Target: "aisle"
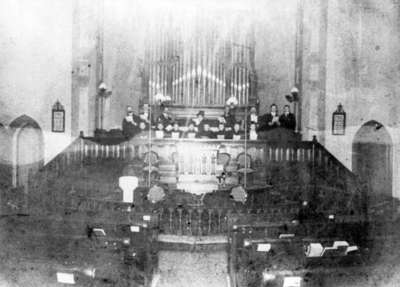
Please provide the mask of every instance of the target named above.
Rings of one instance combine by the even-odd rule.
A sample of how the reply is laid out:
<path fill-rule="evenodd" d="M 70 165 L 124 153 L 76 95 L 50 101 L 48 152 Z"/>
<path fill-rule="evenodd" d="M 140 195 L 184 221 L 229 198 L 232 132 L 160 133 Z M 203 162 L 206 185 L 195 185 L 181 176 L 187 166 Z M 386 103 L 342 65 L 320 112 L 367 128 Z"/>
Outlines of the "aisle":
<path fill-rule="evenodd" d="M 228 286 L 228 275 L 227 268 L 228 264 L 226 252 L 221 251 L 215 252 L 200 252 L 178 251 L 161 251 L 159 254 L 159 273 L 154 276 L 152 284 L 152 287 L 217 287 Z"/>

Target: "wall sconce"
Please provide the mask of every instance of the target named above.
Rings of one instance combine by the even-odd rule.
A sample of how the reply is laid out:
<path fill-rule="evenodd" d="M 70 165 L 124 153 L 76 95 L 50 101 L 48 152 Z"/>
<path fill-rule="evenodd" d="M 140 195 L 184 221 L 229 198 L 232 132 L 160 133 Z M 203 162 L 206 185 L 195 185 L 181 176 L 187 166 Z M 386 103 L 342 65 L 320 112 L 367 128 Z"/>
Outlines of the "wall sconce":
<path fill-rule="evenodd" d="M 138 186 L 138 178 L 134 176 L 121 176 L 119 179 L 119 187 L 122 189 L 123 193 L 123 202 L 129 203 L 133 203 L 134 199 L 134 191 Z"/>
<path fill-rule="evenodd" d="M 102 81 L 98 88 L 99 90 L 99 96 L 104 97 L 106 97 L 111 96 L 112 92 L 113 91 L 107 91 L 107 85 L 103 82 Z"/>
<path fill-rule="evenodd" d="M 294 102 L 298 102 L 299 100 L 299 91 L 297 87 L 293 87 L 290 92 L 291 93 L 285 96 L 285 97 L 287 101 L 291 103 Z"/>

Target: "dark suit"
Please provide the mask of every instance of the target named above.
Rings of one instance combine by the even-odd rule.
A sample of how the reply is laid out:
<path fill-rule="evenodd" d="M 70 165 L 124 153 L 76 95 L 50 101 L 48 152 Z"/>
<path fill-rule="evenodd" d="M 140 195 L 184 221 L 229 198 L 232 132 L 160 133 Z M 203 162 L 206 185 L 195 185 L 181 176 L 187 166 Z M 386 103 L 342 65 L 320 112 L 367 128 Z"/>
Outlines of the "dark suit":
<path fill-rule="evenodd" d="M 257 130 L 258 131 L 266 131 L 279 127 L 279 124 L 276 122 L 275 121 L 272 125 L 271 123 L 273 119 L 273 115 L 270 113 L 269 113 L 262 115 L 259 119 L 259 126 Z"/>
<path fill-rule="evenodd" d="M 170 116 L 168 115 L 166 115 L 163 113 L 158 117 L 157 122 L 162 122 L 163 125 L 165 129 L 167 126 L 172 124 L 172 120 Z"/>
<path fill-rule="evenodd" d="M 225 127 L 229 128 L 233 128 L 234 123 L 235 125 L 236 119 L 235 114 L 230 112 L 228 114 L 224 114 L 223 117 L 225 120 Z"/>
<path fill-rule="evenodd" d="M 197 133 L 199 134 L 203 133 L 204 129 L 205 120 L 204 119 L 194 125 L 197 127 Z"/>
<path fill-rule="evenodd" d="M 211 139 L 215 138 L 215 136 L 214 132 L 210 131 L 212 130 L 204 131 L 204 130 L 200 132 L 197 135 L 198 138 L 207 138 Z"/>
<path fill-rule="evenodd" d="M 292 130 L 295 130 L 296 122 L 296 121 L 295 117 L 293 113 L 289 113 L 286 115 L 287 114 L 282 114 L 279 119 L 279 121 L 281 125 L 281 127 Z"/>
<path fill-rule="evenodd" d="M 126 117 L 123 119 L 122 126 L 122 131 L 123 135 L 127 138 L 130 138 L 134 136 L 138 133 L 140 132 L 139 123 L 141 119 L 140 118 L 140 117 L 134 114 L 132 116 L 132 120 L 134 121 L 128 121 Z"/>

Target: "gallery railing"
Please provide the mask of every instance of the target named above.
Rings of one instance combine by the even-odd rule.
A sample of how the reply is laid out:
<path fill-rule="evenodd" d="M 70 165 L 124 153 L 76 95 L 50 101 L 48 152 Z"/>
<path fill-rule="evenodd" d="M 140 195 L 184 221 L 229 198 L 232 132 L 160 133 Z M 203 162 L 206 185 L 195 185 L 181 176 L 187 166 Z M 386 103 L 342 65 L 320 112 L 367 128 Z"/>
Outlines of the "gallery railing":
<path fill-rule="evenodd" d="M 134 162 L 138 163 L 139 168 L 144 168 L 138 176 L 145 177 L 148 170 L 144 167 L 149 161 L 149 154 L 154 152 L 155 158 L 151 164 L 155 166 L 159 174 L 158 182 L 169 184 L 176 184 L 183 179 L 187 180 L 200 178 L 207 182 L 211 180 L 217 189 L 223 185 L 217 179 L 216 163 L 226 171 L 227 175 L 231 174 L 232 180 L 240 176 L 240 171 L 250 170 L 257 176 L 248 176 L 246 180 L 249 188 L 253 185 L 258 186 L 272 186 L 275 192 L 284 194 L 292 200 L 308 200 L 319 199 L 320 210 L 326 212 L 336 211 L 346 214 L 362 214 L 365 210 L 363 204 L 364 192 L 355 175 L 316 141 L 286 142 L 272 142 L 264 140 L 249 141 L 244 150 L 244 144 L 240 141 L 225 140 L 183 139 L 176 140 L 170 139 L 155 139 L 150 142 L 145 139 L 134 139 L 116 144 L 102 144 L 86 138 L 80 137 L 41 169 L 38 174 L 30 174 L 28 198 L 29 204 L 38 206 L 51 208 L 55 202 L 65 202 L 70 195 L 70 190 L 75 188 L 77 193 L 81 192 L 79 184 L 85 184 L 84 190 L 104 189 L 109 190 L 117 187 L 119 169 Z M 93 179 L 82 177 L 88 173 L 87 166 L 96 168 L 100 162 L 105 163 L 118 163 L 118 168 L 111 164 L 101 177 L 108 178 L 107 184 L 100 184 Z M 241 157 L 244 153 L 248 155 L 250 164 L 244 166 Z M 149 181 L 144 180 L 140 182 L 143 187 L 148 187 Z M 217 157 L 223 153 L 226 157 L 226 161 L 222 161 Z M 233 186 L 239 182 L 232 181 Z M 256 203 L 252 208 L 258 208 Z M 197 215 L 197 210 L 192 212 Z M 64 180 L 65 184 L 59 184 Z"/>

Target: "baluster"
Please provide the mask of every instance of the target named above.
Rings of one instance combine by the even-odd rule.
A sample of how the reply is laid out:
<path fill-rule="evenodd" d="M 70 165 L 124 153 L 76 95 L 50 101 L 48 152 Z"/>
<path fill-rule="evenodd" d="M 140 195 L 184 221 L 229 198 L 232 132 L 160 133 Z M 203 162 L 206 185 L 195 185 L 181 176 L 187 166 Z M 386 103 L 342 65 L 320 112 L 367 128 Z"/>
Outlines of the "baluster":
<path fill-rule="evenodd" d="M 203 210 L 202 208 L 198 208 L 197 210 L 199 218 L 198 216 L 198 234 L 196 235 L 201 236 L 202 234 L 202 216 Z"/>
<path fill-rule="evenodd" d="M 126 159 L 126 147 L 127 147 L 126 143 L 123 143 L 122 148 L 122 159 Z"/>
<path fill-rule="evenodd" d="M 218 209 L 218 229 L 217 229 L 219 234 L 220 232 L 221 234 L 222 229 L 221 231 L 221 219 L 223 211 L 222 209 Z"/>
<path fill-rule="evenodd" d="M 189 235 L 192 235 L 192 215 L 193 211 L 194 210 L 190 209 L 188 211 L 188 220 L 187 224 L 189 228 Z"/>
<path fill-rule="evenodd" d="M 169 214 L 169 233 L 172 234 L 173 234 L 173 217 L 172 219 L 174 208 L 170 207 L 168 208 Z"/>
<path fill-rule="evenodd" d="M 230 222 L 232 211 L 229 209 L 228 209 L 224 218 L 224 225 L 228 228 L 221 231 L 226 231 L 226 230 L 232 226 L 230 226 Z"/>
<path fill-rule="evenodd" d="M 211 232 L 212 216 L 213 211 L 212 209 L 208 209 L 208 222 L 209 220 L 208 225 L 208 233 L 210 236 Z"/>
<path fill-rule="evenodd" d="M 178 231 L 178 235 L 182 235 L 183 231 L 182 233 L 182 210 L 183 212 L 182 208 L 178 208 L 179 218 L 179 224 Z"/>

